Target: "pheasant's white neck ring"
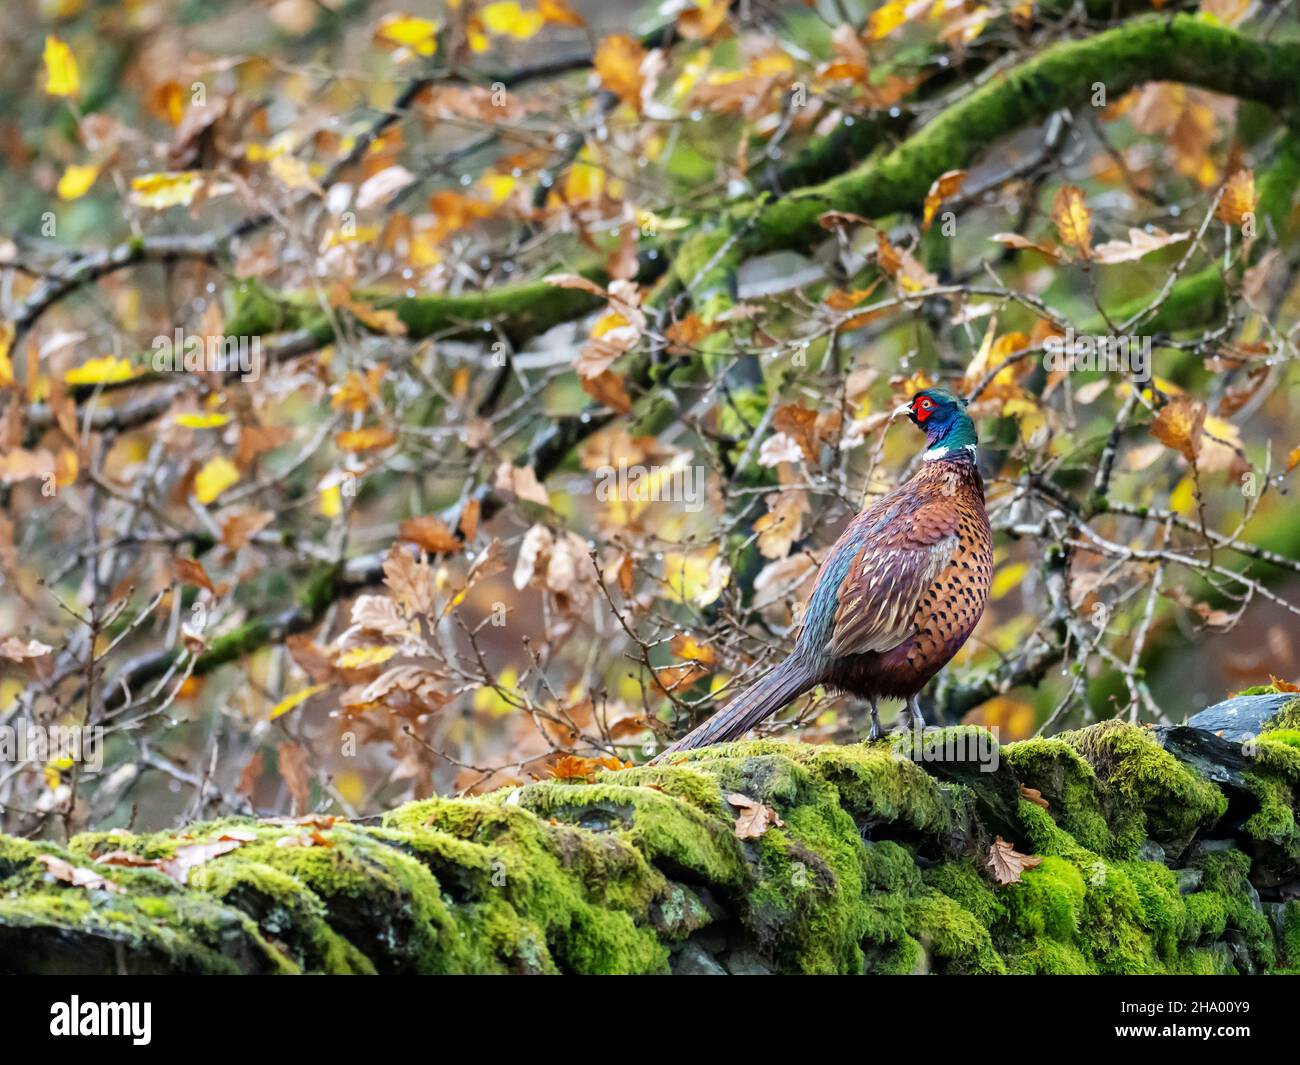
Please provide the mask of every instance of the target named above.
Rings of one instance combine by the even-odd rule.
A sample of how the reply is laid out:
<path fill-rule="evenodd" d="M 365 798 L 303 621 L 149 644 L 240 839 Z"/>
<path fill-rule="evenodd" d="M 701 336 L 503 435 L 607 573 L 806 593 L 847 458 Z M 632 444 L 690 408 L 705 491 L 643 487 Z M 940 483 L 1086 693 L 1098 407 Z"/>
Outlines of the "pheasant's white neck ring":
<path fill-rule="evenodd" d="M 955 448 L 944 446 L 938 446 L 927 449 L 922 455 L 923 461 L 933 461 L 945 458 L 953 453 L 968 452 L 972 461 L 976 456 L 976 444 L 968 444 Z"/>

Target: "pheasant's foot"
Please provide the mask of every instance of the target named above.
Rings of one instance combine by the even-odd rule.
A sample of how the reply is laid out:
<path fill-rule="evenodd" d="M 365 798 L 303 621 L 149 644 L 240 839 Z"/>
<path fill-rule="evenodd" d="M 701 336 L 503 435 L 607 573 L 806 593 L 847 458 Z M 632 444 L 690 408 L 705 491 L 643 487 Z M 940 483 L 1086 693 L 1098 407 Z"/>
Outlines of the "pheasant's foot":
<path fill-rule="evenodd" d="M 871 723 L 871 728 L 868 735 L 868 741 L 872 742 L 884 738 L 884 731 L 879 720 L 878 709 L 875 701 L 873 700 L 870 705 Z"/>
<path fill-rule="evenodd" d="M 906 709 L 900 714 L 899 723 L 904 730 L 911 731 L 923 731 L 926 725 L 924 717 L 920 709 L 917 697 L 913 695 L 908 701 Z"/>

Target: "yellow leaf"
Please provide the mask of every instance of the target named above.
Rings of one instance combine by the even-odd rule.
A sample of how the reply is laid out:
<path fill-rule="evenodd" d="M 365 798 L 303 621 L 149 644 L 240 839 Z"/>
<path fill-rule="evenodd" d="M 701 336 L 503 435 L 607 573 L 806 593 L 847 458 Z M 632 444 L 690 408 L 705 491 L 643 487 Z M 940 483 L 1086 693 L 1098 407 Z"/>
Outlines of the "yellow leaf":
<path fill-rule="evenodd" d="M 1053 204 L 1052 219 L 1056 226 L 1062 242 L 1074 248 L 1086 259 L 1091 253 L 1091 216 L 1085 202 L 1082 190 L 1075 186 L 1065 184 L 1057 193 Z"/>
<path fill-rule="evenodd" d="M 1242 225 L 1255 210 L 1256 200 L 1255 180 L 1252 170 L 1240 170 L 1233 174 L 1226 184 L 1215 215 L 1229 225 Z"/>
<path fill-rule="evenodd" d="M 289 188 L 309 190 L 320 193 L 321 188 L 312 175 L 309 165 L 304 161 L 292 155 L 285 154 L 276 156 L 270 160 L 270 171 Z"/>
<path fill-rule="evenodd" d="M 481 179 L 481 184 L 487 195 L 488 201 L 494 205 L 502 204 L 510 195 L 516 187 L 516 179 L 508 174 L 499 174 L 495 173 L 486 175 Z"/>
<path fill-rule="evenodd" d="M 1194 479 L 1190 474 L 1183 477 L 1171 493 L 1169 501 L 1169 506 L 1172 511 L 1187 516 L 1193 515 L 1196 508 L 1196 484 Z"/>
<path fill-rule="evenodd" d="M 423 56 L 433 56 L 437 49 L 437 34 L 440 27 L 435 21 L 406 14 L 396 14 L 385 17 L 379 24 L 375 32 L 375 40 L 382 45 L 407 48 L 413 53 Z"/>
<path fill-rule="evenodd" d="M 990 598 L 994 600 L 1000 599 L 1013 590 L 1022 582 L 1028 571 L 1028 563 L 1019 562 L 1003 566 L 997 573 L 992 582 L 990 590 Z"/>
<path fill-rule="evenodd" d="M 284 698 L 273 707 L 269 716 L 270 720 L 274 720 L 292 710 L 314 695 L 326 689 L 327 684 L 316 684 L 303 689 Z"/>
<path fill-rule="evenodd" d="M 526 11 L 514 0 L 498 0 L 484 6 L 480 12 L 484 27 L 490 33 L 500 36 L 509 36 L 522 41 L 536 35 L 546 20 L 540 12 L 530 10 Z"/>
<path fill-rule="evenodd" d="M 363 429 L 343 431 L 336 436 L 336 444 L 341 449 L 352 453 L 387 447 L 396 442 L 396 436 L 392 431 L 381 427 L 368 427 Z"/>
<path fill-rule="evenodd" d="M 866 36 L 870 41 L 882 40 L 907 21 L 907 5 L 901 0 L 891 0 L 870 15 Z"/>
<path fill-rule="evenodd" d="M 61 199 L 69 201 L 78 199 L 82 196 L 93 186 L 99 174 L 99 168 L 94 165 L 71 165 L 66 168 L 57 185 L 57 193 Z"/>
<path fill-rule="evenodd" d="M 174 420 L 176 425 L 196 429 L 213 428 L 223 426 L 229 423 L 230 419 L 229 415 L 218 413 L 204 413 L 188 412 L 176 415 Z"/>
<path fill-rule="evenodd" d="M 396 648 L 385 646 L 364 646 L 351 649 L 339 655 L 335 664 L 341 669 L 361 669 L 369 666 L 381 664 L 393 658 L 397 653 Z"/>
<path fill-rule="evenodd" d="M 320 511 L 322 515 L 331 518 L 336 517 L 342 512 L 342 500 L 341 487 L 338 483 L 321 488 L 320 493 Z"/>
<path fill-rule="evenodd" d="M 181 171 L 179 172 L 146 174 L 132 179 L 131 201 L 135 204 L 156 209 L 164 209 L 174 206 L 187 206 L 192 202 L 201 184 L 202 178 L 198 171 Z"/>
<path fill-rule="evenodd" d="M 495 716 L 502 716 L 514 712 L 518 707 L 502 695 L 502 691 L 513 692 L 516 688 L 518 678 L 517 671 L 512 667 L 508 667 L 500 673 L 496 686 L 483 686 L 476 691 L 473 698 L 473 707 L 476 712 L 485 712 Z"/>
<path fill-rule="evenodd" d="M 934 215 L 943 201 L 953 196 L 959 191 L 967 176 L 967 172 L 963 170 L 954 170 L 943 173 L 935 180 L 926 197 L 922 227 L 923 232 L 928 231 L 932 223 Z"/>
<path fill-rule="evenodd" d="M 1151 435 L 1168 447 L 1179 452 L 1190 463 L 1194 463 L 1201 449 L 1203 431 L 1207 412 L 1204 403 L 1183 397 L 1165 404 L 1157 413 L 1150 427 Z"/>
<path fill-rule="evenodd" d="M 57 97 L 74 97 L 80 94 L 80 85 L 77 64 L 68 45 L 57 37 L 51 35 L 46 37 L 43 56 L 47 76 L 46 91 L 49 95 Z"/>
<path fill-rule="evenodd" d="M 731 572 L 729 567 L 714 548 L 688 553 L 666 553 L 663 560 L 663 577 L 668 597 L 676 602 L 707 606 L 718 599 L 723 589 L 730 582 Z"/>
<path fill-rule="evenodd" d="M 16 382 L 14 375 L 10 352 L 16 331 L 14 324 L 8 321 L 0 322 L 0 388 L 4 388 L 14 386 Z"/>
<path fill-rule="evenodd" d="M 208 461 L 196 476 L 194 487 L 195 495 L 200 503 L 206 505 L 212 502 L 226 490 L 240 480 L 239 470 L 228 459 L 218 456 Z"/>
<path fill-rule="evenodd" d="M 89 360 L 80 366 L 68 371 L 65 375 L 65 383 L 72 385 L 91 385 L 113 383 L 129 380 L 136 375 L 136 368 L 124 359 L 112 355 Z"/>
<path fill-rule="evenodd" d="M 615 34 L 600 40 L 593 59 L 593 64 L 605 88 L 613 93 L 630 106 L 639 110 L 641 94 L 644 82 L 641 67 L 646 55 L 644 47 L 636 40 L 625 34 Z"/>
<path fill-rule="evenodd" d="M 568 5 L 567 0 L 539 0 L 538 11 L 547 22 L 579 28 L 584 28 L 586 24 L 585 20 Z"/>

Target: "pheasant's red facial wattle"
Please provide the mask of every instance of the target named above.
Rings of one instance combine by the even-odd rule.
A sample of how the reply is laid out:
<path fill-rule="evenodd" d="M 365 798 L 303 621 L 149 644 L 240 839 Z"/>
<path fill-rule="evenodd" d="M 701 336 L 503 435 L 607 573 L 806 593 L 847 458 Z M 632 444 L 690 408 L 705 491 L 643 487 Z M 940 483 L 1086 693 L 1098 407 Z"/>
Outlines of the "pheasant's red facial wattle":
<path fill-rule="evenodd" d="M 918 396 L 913 403 L 912 411 L 918 425 L 923 424 L 927 421 L 934 412 L 935 406 L 932 400 L 924 396 Z"/>

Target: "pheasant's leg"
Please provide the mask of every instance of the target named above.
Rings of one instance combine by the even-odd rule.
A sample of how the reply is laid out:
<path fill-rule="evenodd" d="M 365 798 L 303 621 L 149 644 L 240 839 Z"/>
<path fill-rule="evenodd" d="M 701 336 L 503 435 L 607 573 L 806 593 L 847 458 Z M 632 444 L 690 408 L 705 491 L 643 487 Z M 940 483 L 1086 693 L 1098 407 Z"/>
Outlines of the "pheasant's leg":
<path fill-rule="evenodd" d="M 878 715 L 877 701 L 874 698 L 870 700 L 870 711 L 872 723 L 868 738 L 870 742 L 883 738 L 884 734 Z"/>
<path fill-rule="evenodd" d="M 908 730 L 923 730 L 925 726 L 925 721 L 919 706 L 918 696 L 914 694 L 908 700 L 906 713 L 907 720 L 903 727 Z"/>

